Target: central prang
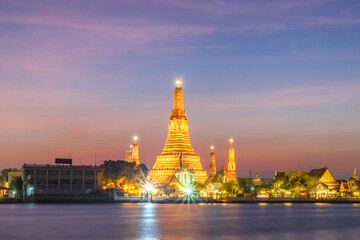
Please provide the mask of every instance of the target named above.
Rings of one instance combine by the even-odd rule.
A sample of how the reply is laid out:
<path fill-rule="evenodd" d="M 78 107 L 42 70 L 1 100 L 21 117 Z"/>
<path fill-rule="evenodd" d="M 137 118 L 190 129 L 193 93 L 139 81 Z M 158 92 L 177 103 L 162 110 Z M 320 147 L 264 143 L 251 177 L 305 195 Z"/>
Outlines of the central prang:
<path fill-rule="evenodd" d="M 181 86 L 182 81 L 179 77 L 176 81 L 176 87 L 174 91 L 174 106 L 170 114 L 167 140 L 164 148 L 161 154 L 157 156 L 156 162 L 150 172 L 149 178 L 159 184 L 165 183 L 170 178 L 174 176 L 177 170 L 179 170 L 185 166 L 187 168 L 194 173 L 194 181 L 198 183 L 204 183 L 208 177 L 206 170 L 204 170 L 200 160 L 200 156 L 196 155 L 191 145 L 189 137 L 188 122 L 186 115 L 186 111 L 183 107 L 183 92 Z M 180 157 L 181 158 L 184 165 L 183 167 L 180 163 Z"/>

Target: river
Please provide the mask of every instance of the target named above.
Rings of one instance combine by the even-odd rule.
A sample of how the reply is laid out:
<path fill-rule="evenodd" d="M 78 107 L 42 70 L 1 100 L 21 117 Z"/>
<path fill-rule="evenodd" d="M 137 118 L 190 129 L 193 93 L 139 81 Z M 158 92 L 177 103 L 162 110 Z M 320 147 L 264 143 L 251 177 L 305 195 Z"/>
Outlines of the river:
<path fill-rule="evenodd" d="M 271 239 L 295 239 L 324 240 L 341 239 L 345 240 L 354 239 L 360 239 L 360 205 L 356 204 L 213 204 L 78 204 L 0 204 L 0 239 L 34 239 L 38 240 L 47 239 L 128 239 L 256 239 L 262 240 Z"/>

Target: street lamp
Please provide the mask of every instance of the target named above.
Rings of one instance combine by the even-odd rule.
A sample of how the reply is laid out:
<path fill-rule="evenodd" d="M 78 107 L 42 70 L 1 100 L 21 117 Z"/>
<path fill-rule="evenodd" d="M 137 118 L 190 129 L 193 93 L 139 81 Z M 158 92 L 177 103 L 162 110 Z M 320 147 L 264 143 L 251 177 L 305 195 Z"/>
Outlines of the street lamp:
<path fill-rule="evenodd" d="M 150 195 L 150 198 L 152 193 L 155 189 L 152 183 L 150 182 L 146 182 L 144 186 L 145 190 L 147 193 L 147 201 L 149 201 L 149 197 Z M 150 199 L 151 201 L 151 198 Z"/>

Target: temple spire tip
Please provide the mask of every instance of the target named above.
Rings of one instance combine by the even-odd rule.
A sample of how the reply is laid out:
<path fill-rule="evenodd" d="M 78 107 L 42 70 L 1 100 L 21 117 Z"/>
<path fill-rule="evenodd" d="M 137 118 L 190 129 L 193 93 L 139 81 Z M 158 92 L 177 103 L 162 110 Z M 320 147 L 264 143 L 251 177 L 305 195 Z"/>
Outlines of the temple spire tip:
<path fill-rule="evenodd" d="M 178 77 L 176 81 L 176 83 L 177 87 L 181 87 L 182 81 L 180 77 Z"/>

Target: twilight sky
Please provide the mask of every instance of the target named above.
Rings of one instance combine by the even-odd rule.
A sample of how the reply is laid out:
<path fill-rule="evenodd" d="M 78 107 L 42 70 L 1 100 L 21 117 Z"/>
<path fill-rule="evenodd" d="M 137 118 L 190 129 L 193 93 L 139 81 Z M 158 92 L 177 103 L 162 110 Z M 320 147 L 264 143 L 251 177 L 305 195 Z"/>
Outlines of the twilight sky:
<path fill-rule="evenodd" d="M 237 168 L 240 176 L 248 176 L 250 170 L 259 171 L 260 176 L 271 177 L 274 170 L 307 170 L 328 165 L 336 177 L 350 177 L 356 161 L 360 164 L 360 2 L 356 0 L 264 0 L 260 1 L 220 0 L 33 0 L 0 0 L 0 169 L 7 167 L 20 167 L 25 163 L 53 163 L 55 157 L 73 157 L 76 164 L 94 164 L 95 151 L 98 163 L 106 159 L 124 159 L 124 153 L 136 133 L 139 137 L 140 160 L 150 168 L 165 144 L 168 120 L 173 96 L 174 80 L 179 74 L 184 80 L 184 103 L 189 119 L 190 138 L 196 153 L 200 155 L 204 168 L 208 170 L 210 145 L 214 145 L 218 169 L 227 159 L 228 138 L 234 138 Z"/>

